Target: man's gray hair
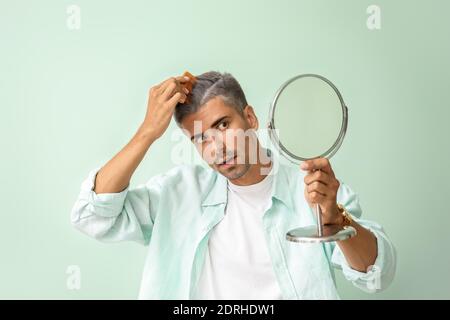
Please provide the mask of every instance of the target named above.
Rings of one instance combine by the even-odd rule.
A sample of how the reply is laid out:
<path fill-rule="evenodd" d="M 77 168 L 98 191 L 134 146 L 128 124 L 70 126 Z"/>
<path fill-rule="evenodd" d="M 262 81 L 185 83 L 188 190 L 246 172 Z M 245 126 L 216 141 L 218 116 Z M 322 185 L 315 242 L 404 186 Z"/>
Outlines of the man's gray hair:
<path fill-rule="evenodd" d="M 175 109 L 174 116 L 178 125 L 180 125 L 184 117 L 188 115 L 196 112 L 204 105 L 213 98 L 218 97 L 222 98 L 223 102 L 228 105 L 235 108 L 240 114 L 243 114 L 243 110 L 247 105 L 247 101 L 244 93 L 239 83 L 231 74 L 212 71 L 196 76 L 197 81 L 188 97 L 188 103 L 178 104 Z"/>

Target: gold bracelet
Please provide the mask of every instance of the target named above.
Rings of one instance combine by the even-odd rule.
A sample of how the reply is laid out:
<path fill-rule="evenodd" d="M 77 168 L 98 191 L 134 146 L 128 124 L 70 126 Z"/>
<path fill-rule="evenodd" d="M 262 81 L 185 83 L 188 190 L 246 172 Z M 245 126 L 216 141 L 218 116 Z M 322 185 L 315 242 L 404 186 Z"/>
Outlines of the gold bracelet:
<path fill-rule="evenodd" d="M 343 205 L 338 203 L 337 205 L 338 209 L 341 213 L 344 219 L 343 226 L 350 226 L 353 221 L 353 219 L 350 214 L 345 208 Z"/>

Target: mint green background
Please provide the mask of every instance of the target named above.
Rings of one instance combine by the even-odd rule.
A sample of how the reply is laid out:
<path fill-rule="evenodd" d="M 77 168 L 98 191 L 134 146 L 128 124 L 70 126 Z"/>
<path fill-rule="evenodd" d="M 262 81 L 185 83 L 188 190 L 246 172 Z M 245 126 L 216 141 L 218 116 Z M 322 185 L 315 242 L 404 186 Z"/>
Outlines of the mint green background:
<path fill-rule="evenodd" d="M 0 13 L 0 131 L 1 147 L 0 298 L 59 298 L 63 299 L 118 298 L 134 299 L 137 295 L 146 249 L 134 243 L 102 244 L 79 233 L 70 226 L 69 214 L 83 180 L 90 169 L 106 162 L 129 140 L 144 117 L 148 87 L 186 69 L 197 74 L 209 70 L 230 71 L 240 81 L 263 126 L 266 122 L 269 103 L 280 84 L 295 74 L 314 72 L 330 78 L 341 91 L 350 111 L 349 130 L 342 148 L 332 161 L 337 176 L 360 194 L 365 217 L 382 223 L 398 249 L 398 273 L 390 289 L 375 295 L 364 294 L 338 276 L 338 284 L 343 298 L 369 299 L 418 298 L 450 298 L 449 203 L 449 149 L 450 89 L 449 1 L 377 1 L 382 13 L 382 30 L 370 31 L 366 26 L 368 1 L 142 1 L 2 1 Z M 131 184 L 143 183 L 153 175 L 171 168 L 172 124 L 165 136 L 154 144 L 134 176 Z M 81 31 L 69 31 L 66 26 L 66 6 L 73 3 L 81 7 Z M 81 290 L 71 291 L 66 288 L 67 265 L 79 265 L 82 273 Z"/>

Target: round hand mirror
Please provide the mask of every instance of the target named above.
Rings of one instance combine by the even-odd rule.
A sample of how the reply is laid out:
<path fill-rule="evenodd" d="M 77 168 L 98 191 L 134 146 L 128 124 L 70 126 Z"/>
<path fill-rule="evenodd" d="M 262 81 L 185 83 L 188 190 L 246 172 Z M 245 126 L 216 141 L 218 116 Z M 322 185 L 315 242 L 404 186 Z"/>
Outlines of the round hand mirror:
<path fill-rule="evenodd" d="M 283 156 L 296 165 L 303 161 L 320 157 L 332 158 L 341 145 L 346 132 L 348 119 L 348 110 L 339 91 L 327 78 L 314 74 L 303 74 L 295 77 L 284 83 L 276 94 L 270 108 L 269 119 L 269 136 L 274 145 Z M 356 230 L 352 226 L 344 227 L 333 225 L 322 225 L 320 205 L 316 204 L 317 225 L 295 229 L 288 232 L 286 236 L 288 241 L 312 243 L 344 240 L 356 236 Z"/>

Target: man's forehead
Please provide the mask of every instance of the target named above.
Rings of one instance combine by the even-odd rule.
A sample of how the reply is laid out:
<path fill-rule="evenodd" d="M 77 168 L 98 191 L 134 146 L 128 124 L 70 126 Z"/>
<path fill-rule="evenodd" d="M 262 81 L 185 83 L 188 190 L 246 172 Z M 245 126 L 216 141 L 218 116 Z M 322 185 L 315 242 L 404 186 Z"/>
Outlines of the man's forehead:
<path fill-rule="evenodd" d="M 187 130 L 192 134 L 194 131 L 194 129 L 201 128 L 201 130 L 205 130 L 211 127 L 218 120 L 224 117 L 230 116 L 233 112 L 233 108 L 225 104 L 219 96 L 210 100 L 205 104 L 198 109 L 196 113 L 189 114 L 185 116 L 182 122 L 182 127 Z"/>

